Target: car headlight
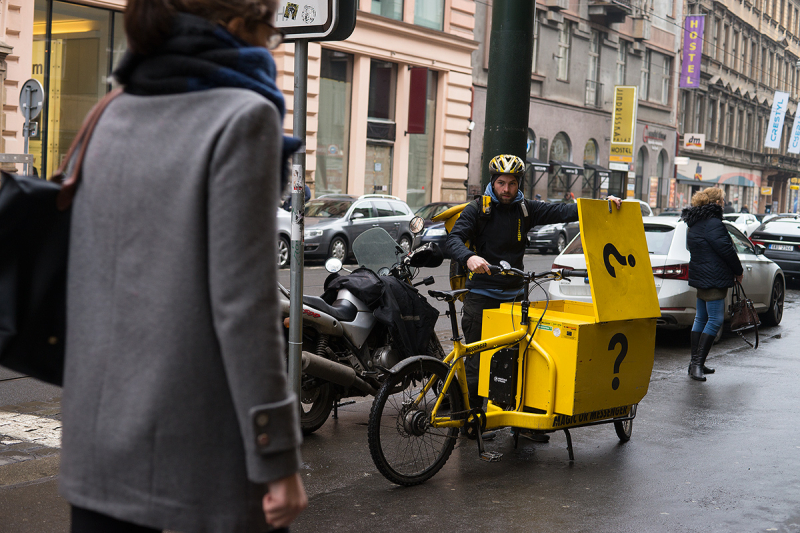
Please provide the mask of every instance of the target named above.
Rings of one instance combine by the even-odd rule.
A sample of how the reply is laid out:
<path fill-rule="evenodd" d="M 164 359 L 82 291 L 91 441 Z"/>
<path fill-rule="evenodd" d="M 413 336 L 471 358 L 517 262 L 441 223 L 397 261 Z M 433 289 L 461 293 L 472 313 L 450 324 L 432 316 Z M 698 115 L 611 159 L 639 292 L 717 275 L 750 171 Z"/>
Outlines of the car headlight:
<path fill-rule="evenodd" d="M 323 230 L 317 229 L 306 229 L 308 230 L 304 230 L 304 237 L 307 238 L 317 237 L 322 236 L 323 232 Z"/>
<path fill-rule="evenodd" d="M 447 235 L 446 229 L 442 228 L 429 228 L 424 231 L 423 236 L 430 237 L 438 237 Z"/>
<path fill-rule="evenodd" d="M 548 224 L 550 225 L 545 225 L 537 229 L 535 233 L 540 234 L 548 234 L 553 233 L 561 229 L 561 224 Z"/>

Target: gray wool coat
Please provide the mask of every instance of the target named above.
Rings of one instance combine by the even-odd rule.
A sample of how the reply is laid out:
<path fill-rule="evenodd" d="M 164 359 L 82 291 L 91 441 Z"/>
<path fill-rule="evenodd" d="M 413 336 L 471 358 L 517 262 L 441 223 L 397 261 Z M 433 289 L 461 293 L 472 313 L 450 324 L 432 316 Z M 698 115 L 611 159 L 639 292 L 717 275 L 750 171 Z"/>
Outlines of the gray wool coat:
<path fill-rule="evenodd" d="M 257 93 L 241 89 L 215 89 L 185 94 L 143 97 L 123 94 L 108 106 L 90 142 L 80 184 L 73 205 L 68 280 L 66 363 L 62 404 L 63 426 L 60 491 L 71 504 L 146 526 L 190 533 L 260 531 L 266 527 L 260 503 L 267 482 L 295 473 L 300 465 L 299 407 L 287 386 L 276 286 L 276 206 L 278 201 L 282 124 L 276 107 Z"/>

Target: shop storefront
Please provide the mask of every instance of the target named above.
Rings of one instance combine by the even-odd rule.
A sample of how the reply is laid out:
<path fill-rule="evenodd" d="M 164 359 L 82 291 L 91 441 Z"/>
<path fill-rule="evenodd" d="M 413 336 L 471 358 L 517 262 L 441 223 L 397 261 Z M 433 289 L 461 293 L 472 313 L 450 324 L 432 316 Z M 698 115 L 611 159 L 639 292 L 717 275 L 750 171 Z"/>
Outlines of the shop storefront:
<path fill-rule="evenodd" d="M 31 64 L 31 76 L 41 83 L 47 96 L 45 108 L 39 117 L 38 135 L 30 140 L 30 152 L 34 157 L 34 166 L 39 174 L 49 178 L 61 163 L 86 114 L 111 88 L 111 73 L 122 56 L 126 47 L 121 11 L 50 0 L 34 0 L 33 38 L 30 52 Z"/>
<path fill-rule="evenodd" d="M 693 158 L 688 158 L 688 163 L 677 166 L 677 181 L 674 187 L 674 196 L 670 201 L 671 205 L 680 208 L 690 206 L 692 194 L 706 187 L 721 187 L 725 192 L 726 200 L 731 202 L 733 209 L 738 213 L 745 206 L 751 213 L 757 213 L 762 175 L 760 170 L 739 168 L 701 160 Z"/>

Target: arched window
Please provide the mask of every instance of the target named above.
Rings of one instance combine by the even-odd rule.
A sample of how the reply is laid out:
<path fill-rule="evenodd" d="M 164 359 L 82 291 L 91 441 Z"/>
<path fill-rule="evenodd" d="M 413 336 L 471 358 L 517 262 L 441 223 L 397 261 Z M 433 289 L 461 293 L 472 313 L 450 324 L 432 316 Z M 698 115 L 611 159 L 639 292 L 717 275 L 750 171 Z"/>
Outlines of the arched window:
<path fill-rule="evenodd" d="M 536 137 L 535 133 L 532 129 L 528 128 L 527 134 L 526 156 L 529 158 L 536 158 Z"/>
<path fill-rule="evenodd" d="M 581 197 L 586 198 L 593 198 L 598 197 L 600 185 L 598 176 L 596 171 L 586 165 L 596 165 L 598 158 L 598 147 L 597 142 L 593 139 L 589 139 L 585 145 L 583 157 L 584 173 L 582 180 Z"/>
<path fill-rule="evenodd" d="M 556 161 L 563 162 L 572 162 L 572 149 L 571 142 L 568 135 L 564 132 L 560 132 L 554 136 L 551 144 L 549 158 L 550 162 Z M 558 173 L 551 173 L 548 182 L 548 198 L 559 201 L 563 199 L 565 195 L 569 190 L 570 178 L 565 174 L 560 169 Z"/>

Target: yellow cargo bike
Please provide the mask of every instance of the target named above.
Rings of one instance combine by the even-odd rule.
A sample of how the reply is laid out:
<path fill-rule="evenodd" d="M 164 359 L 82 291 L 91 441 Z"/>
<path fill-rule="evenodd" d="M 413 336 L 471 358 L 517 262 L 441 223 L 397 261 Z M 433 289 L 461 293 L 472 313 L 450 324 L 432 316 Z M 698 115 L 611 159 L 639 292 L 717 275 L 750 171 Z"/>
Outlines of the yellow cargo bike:
<path fill-rule="evenodd" d="M 515 269 L 506 264 L 492 267 L 493 275 L 520 276 L 524 289 L 518 301 L 484 312 L 482 340 L 471 344 L 461 343 L 454 301 L 468 290 L 429 291 L 430 296 L 448 302 L 454 350 L 442 361 L 426 356 L 411 357 L 396 365 L 374 399 L 369 418 L 368 433 L 370 453 L 379 471 L 393 483 L 410 486 L 425 482 L 445 465 L 461 432 L 476 440 L 481 459 L 497 462 L 501 454 L 485 451 L 480 433 L 496 428 L 511 427 L 515 446 L 521 430 L 564 431 L 570 460 L 574 460 L 570 429 L 599 424 L 613 424 L 620 441 L 629 441 L 637 406 L 647 392 L 653 365 L 656 319 L 660 313 L 639 206 L 626 203 L 618 211 L 603 200 L 578 200 L 582 244 L 587 260 L 587 271 L 565 270 L 536 274 Z M 531 286 L 566 277 L 590 285 L 593 303 L 566 301 L 528 301 Z M 489 399 L 486 410 L 470 405 L 466 388 L 465 357 L 480 356 L 479 394 Z"/>

